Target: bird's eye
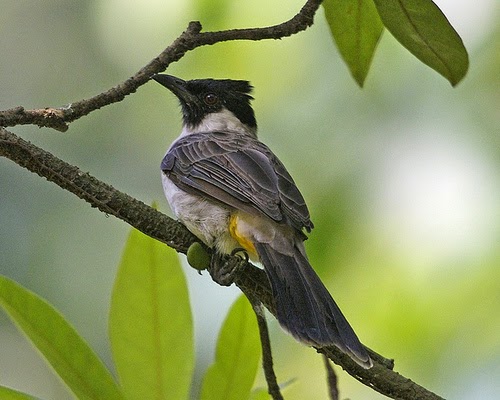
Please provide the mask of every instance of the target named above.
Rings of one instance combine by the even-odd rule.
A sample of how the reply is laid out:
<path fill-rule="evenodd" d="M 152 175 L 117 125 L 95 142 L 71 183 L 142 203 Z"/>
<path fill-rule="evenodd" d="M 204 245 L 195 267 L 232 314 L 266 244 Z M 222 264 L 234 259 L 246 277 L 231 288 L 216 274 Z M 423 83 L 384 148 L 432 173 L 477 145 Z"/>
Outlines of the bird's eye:
<path fill-rule="evenodd" d="M 207 105 L 211 106 L 215 105 L 218 101 L 218 96 L 212 93 L 208 93 L 207 95 L 206 93 L 204 100 Z"/>

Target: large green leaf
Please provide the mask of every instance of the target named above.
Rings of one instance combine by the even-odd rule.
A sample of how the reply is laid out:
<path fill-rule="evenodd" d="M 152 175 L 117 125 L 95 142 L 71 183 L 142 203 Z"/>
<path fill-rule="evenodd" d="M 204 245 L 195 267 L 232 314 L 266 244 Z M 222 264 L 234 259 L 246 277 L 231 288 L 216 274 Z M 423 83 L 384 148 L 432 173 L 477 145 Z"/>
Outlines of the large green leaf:
<path fill-rule="evenodd" d="M 187 398 L 194 366 L 193 326 L 186 282 L 176 252 L 163 244 L 134 229 L 129 236 L 119 268 L 112 295 L 109 329 L 113 356 L 118 374 L 124 391 L 128 399 L 165 399 L 174 400 Z"/>
<path fill-rule="evenodd" d="M 419 59 L 445 77 L 454 87 L 464 77 L 468 69 L 468 55 L 460 37 L 437 6 L 430 0 L 374 0 L 376 7 L 385 26 L 401 44 Z"/>
<path fill-rule="evenodd" d="M 121 393 L 109 372 L 97 356 L 58 311 L 41 298 L 6 277 L 0 276 L 0 304 L 13 321 L 32 342 L 43 355 L 58 374 L 79 399 L 123 399 Z"/>
<path fill-rule="evenodd" d="M 36 397 L 34 397 L 25 393 L 20 392 L 3 386 L 0 386 L 0 399 L 5 400 L 36 400 Z"/>
<path fill-rule="evenodd" d="M 201 400 L 244 400 L 249 398 L 257 371 L 260 357 L 260 341 L 256 318 L 252 308 L 247 299 L 242 295 L 232 306 L 224 323 L 219 336 L 216 350 L 215 361 L 208 369 L 204 378 L 201 394 Z"/>
<path fill-rule="evenodd" d="M 383 25 L 373 2 L 373 0 L 325 0 L 322 4 L 324 8 L 326 18 L 332 34 L 340 53 L 357 83 L 362 87 L 369 70 L 372 59 L 377 45 L 383 30 Z"/>

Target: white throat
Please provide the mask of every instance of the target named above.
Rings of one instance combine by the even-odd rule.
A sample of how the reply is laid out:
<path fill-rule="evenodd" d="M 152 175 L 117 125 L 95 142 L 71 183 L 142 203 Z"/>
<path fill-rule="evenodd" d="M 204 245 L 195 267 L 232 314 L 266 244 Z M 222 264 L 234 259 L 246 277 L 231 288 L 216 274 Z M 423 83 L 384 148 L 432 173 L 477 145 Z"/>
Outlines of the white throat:
<path fill-rule="evenodd" d="M 256 131 L 241 122 L 232 112 L 225 108 L 224 107 L 221 111 L 214 113 L 207 114 L 197 126 L 188 126 L 184 125 L 180 136 L 184 136 L 195 133 L 210 132 L 218 131 L 227 132 L 236 132 L 256 136 Z"/>

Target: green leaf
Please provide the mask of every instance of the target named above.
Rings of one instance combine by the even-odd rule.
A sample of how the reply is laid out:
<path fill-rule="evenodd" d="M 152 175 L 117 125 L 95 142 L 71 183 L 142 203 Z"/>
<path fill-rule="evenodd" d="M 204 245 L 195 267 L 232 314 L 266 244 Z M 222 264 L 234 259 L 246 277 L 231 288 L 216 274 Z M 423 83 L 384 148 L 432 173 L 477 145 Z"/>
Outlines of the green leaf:
<path fill-rule="evenodd" d="M 420 60 L 449 80 L 453 86 L 459 83 L 468 70 L 468 54 L 460 37 L 437 6 L 430 0 L 374 0 L 376 7 L 385 26 L 399 42 Z"/>
<path fill-rule="evenodd" d="M 260 356 L 260 341 L 256 318 L 252 308 L 247 299 L 242 295 L 232 306 L 224 323 L 219 336 L 216 350 L 215 361 L 208 369 L 205 375 L 201 392 L 201 400 L 241 400 L 248 399 L 257 372 Z"/>
<path fill-rule="evenodd" d="M 119 268 L 112 295 L 109 329 L 113 356 L 120 380 L 128 399 L 165 399 L 174 400 L 187 398 L 194 366 L 193 326 L 186 282 L 176 252 L 165 245 L 134 229 L 129 236 Z"/>
<path fill-rule="evenodd" d="M 108 370 L 88 345 L 58 311 L 41 298 L 6 277 L 0 276 L 0 304 L 14 322 L 43 355 L 58 374 L 79 399 L 123 399 L 120 391 Z"/>
<path fill-rule="evenodd" d="M 36 400 L 37 398 L 22 392 L 17 391 L 3 386 L 0 386 L 0 399 L 5 400 Z"/>
<path fill-rule="evenodd" d="M 331 33 L 342 57 L 346 63 L 352 75 L 360 87 L 362 87 L 369 70 L 372 59 L 377 45 L 383 30 L 383 25 L 373 2 L 373 0 L 325 0 L 322 4 L 324 8 L 326 18 L 330 28 Z"/>

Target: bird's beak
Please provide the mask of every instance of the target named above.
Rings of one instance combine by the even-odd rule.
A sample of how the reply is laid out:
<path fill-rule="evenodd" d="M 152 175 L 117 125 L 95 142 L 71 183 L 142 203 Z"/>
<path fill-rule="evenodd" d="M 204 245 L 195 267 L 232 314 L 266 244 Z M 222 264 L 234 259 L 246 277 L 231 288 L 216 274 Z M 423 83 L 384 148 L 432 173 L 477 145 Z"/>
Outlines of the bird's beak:
<path fill-rule="evenodd" d="M 156 74 L 152 76 L 152 80 L 153 79 L 162 85 L 167 88 L 174 94 L 183 102 L 188 104 L 191 103 L 196 102 L 196 97 L 192 94 L 186 89 L 186 81 L 176 77 L 170 75 L 164 74 Z"/>

